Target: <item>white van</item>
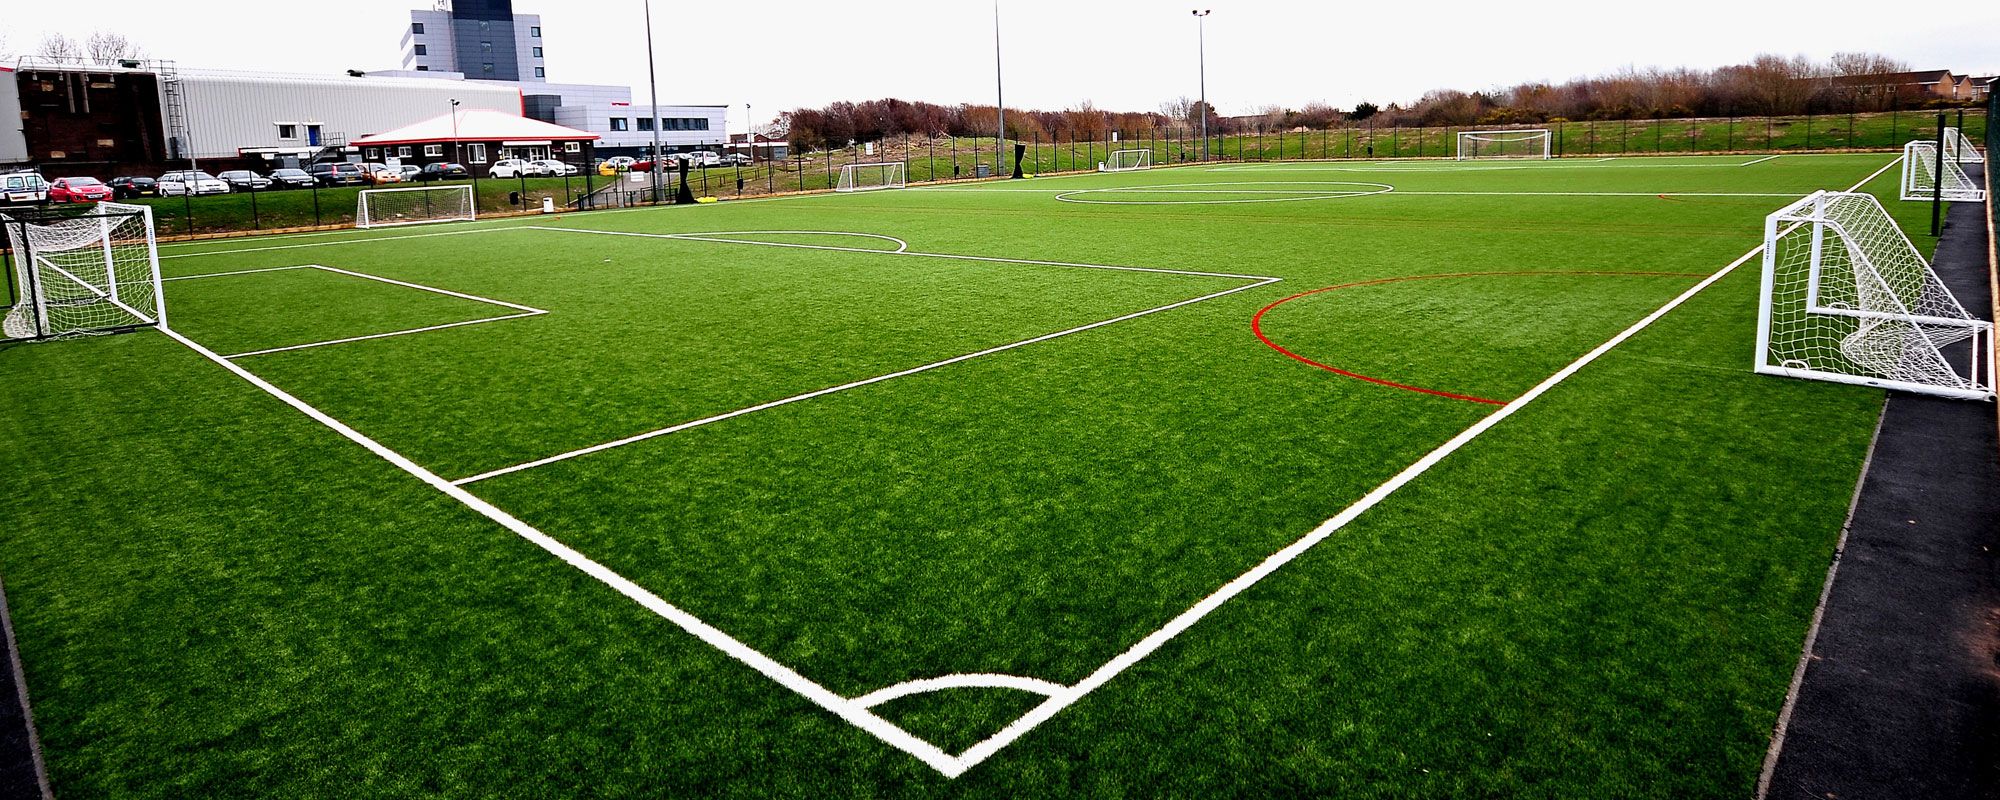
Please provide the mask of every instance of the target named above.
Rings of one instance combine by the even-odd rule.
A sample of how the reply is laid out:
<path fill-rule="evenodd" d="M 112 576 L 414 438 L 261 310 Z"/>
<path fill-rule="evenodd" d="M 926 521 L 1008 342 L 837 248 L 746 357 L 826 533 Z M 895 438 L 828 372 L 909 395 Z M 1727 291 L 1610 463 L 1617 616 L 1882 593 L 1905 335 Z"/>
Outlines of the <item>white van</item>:
<path fill-rule="evenodd" d="M 37 173 L 30 171 L 21 171 L 0 175 L 0 203 L 11 204 L 42 204 L 48 201 L 49 184 Z"/>

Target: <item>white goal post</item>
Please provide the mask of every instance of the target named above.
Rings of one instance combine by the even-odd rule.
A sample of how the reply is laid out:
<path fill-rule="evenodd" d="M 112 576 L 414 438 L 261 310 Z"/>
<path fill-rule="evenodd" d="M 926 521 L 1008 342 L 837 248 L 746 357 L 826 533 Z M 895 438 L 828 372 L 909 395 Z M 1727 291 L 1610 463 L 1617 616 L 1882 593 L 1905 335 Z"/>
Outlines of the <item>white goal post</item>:
<path fill-rule="evenodd" d="M 1487 130 L 1460 131 L 1457 135 L 1457 160 L 1492 158 L 1546 159 L 1552 158 L 1552 132 L 1547 129 L 1499 129 Z"/>
<path fill-rule="evenodd" d="M 1855 384 L 1964 399 L 1994 398 L 1993 325 L 1970 317 L 1875 197 L 1871 194 L 1819 191 L 1767 216 L 1755 372 Z"/>
<path fill-rule="evenodd" d="M 9 248 L 11 291 L 4 319 L 0 319 L 0 339 L 40 339 L 112 332 L 150 326 L 164 326 L 166 316 L 150 207 L 106 202 L 81 215 L 0 216 Z"/>
<path fill-rule="evenodd" d="M 1966 173 L 1958 160 L 1948 157 L 1942 159 L 1942 174 L 1939 173 L 1940 161 L 1937 143 L 1929 140 L 1916 140 L 1906 143 L 1902 165 L 1901 198 L 1907 201 L 1931 201 L 1935 195 L 1946 201 L 1979 202 L 1985 200 L 1987 194 Z M 1941 177 L 1942 191 L 1937 191 Z"/>
<path fill-rule="evenodd" d="M 905 165 L 900 162 L 884 162 L 880 163 L 859 163 L 843 165 L 834 191 L 841 192 L 855 192 L 888 189 L 900 189 L 905 187 Z"/>
<path fill-rule="evenodd" d="M 1128 149 L 1111 152 L 1098 166 L 1099 172 L 1118 172 L 1150 169 L 1152 165 L 1152 151 L 1144 149 Z"/>
<path fill-rule="evenodd" d="M 468 185 L 362 190 L 357 199 L 356 228 L 368 228 L 443 222 L 476 220 L 476 210 L 472 188 Z"/>
<path fill-rule="evenodd" d="M 1972 163 L 1985 163 L 1986 159 L 1971 140 L 1963 134 L 1958 127 L 1945 127 L 1944 131 L 1945 157 L 1961 164 Z"/>

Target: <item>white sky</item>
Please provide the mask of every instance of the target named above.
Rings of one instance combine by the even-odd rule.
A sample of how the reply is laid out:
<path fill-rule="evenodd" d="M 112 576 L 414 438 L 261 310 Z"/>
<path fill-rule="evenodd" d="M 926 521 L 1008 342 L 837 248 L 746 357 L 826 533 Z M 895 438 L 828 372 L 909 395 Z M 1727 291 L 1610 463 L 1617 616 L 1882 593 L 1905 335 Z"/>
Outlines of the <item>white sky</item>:
<path fill-rule="evenodd" d="M 1899 10 L 1878 0 L 1826 0 L 1805 4 L 1702 0 L 1637 4 L 1503 3 L 1450 0 L 1355 4 L 1318 0 L 1198 0 L 1214 14 L 1208 18 L 1208 92 L 1221 112 L 1236 115 L 1270 103 L 1294 107 L 1319 99 L 1346 108 L 1363 99 L 1381 103 L 1412 100 L 1431 88 L 1483 89 L 1528 80 L 1558 80 L 1631 66 L 1720 66 L 1766 52 L 1824 57 L 1842 50 L 1871 50 L 1909 61 L 1913 67 L 1984 75 L 2000 72 L 2000 2 L 1948 2 L 1938 13 Z M 947 103 L 993 101 L 992 5 L 984 0 L 868 0 L 840 3 L 768 0 L 735 4 L 655 1 L 662 102 L 731 103 L 730 129 L 741 130 L 747 102 L 760 123 L 782 109 L 893 96 Z M 127 34 L 155 57 L 176 59 L 183 67 L 318 73 L 400 68 L 399 40 L 410 9 L 429 5 L 409 0 L 346 0 L 332 5 L 261 0 L 95 0 L 86 4 L 15 2 L 5 14 L 5 47 L 29 52 L 48 31 L 83 37 L 99 27 Z M 1007 105 L 1055 110 L 1087 100 L 1107 110 L 1151 111 L 1167 98 L 1197 94 L 1195 4 L 1072 0 L 1001 0 Z M 642 103 L 647 93 L 640 0 L 516 0 L 516 12 L 542 14 L 551 81 L 631 85 Z"/>

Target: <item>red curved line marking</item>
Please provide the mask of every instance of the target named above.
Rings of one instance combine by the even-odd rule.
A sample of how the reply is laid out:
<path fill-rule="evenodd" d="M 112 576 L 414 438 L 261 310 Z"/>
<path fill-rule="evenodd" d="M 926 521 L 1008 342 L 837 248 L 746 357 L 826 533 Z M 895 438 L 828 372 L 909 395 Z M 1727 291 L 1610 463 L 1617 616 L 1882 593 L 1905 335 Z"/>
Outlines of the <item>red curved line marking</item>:
<path fill-rule="evenodd" d="M 1702 278 L 1704 274 L 1636 271 L 1630 272 L 1601 271 L 1506 271 L 1502 272 L 1467 272 L 1391 277 L 1325 287 L 1292 295 L 1271 303 L 1254 314 L 1251 323 L 1253 334 L 1265 345 L 1294 360 L 1347 377 L 1393 388 L 1475 403 L 1504 406 L 1506 401 L 1405 384 L 1340 368 L 1304 357 L 1276 343 L 1263 332 L 1261 323 L 1266 313 L 1288 302 L 1313 295 L 1336 290 L 1417 280 L 1481 277 L 1523 276 L 1636 276 Z"/>

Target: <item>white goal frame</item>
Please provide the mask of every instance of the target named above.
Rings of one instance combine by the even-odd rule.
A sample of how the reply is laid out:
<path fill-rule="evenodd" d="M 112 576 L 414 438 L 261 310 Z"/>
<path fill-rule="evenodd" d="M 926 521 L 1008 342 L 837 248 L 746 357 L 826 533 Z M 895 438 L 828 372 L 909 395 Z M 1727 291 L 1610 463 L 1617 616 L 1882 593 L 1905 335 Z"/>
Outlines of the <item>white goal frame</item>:
<path fill-rule="evenodd" d="M 906 188 L 906 172 L 904 163 L 900 162 L 847 163 L 841 167 L 835 191 L 846 193 Z M 869 177 L 880 179 L 869 183 Z"/>
<path fill-rule="evenodd" d="M 1098 166 L 1098 172 L 1118 172 L 1144 170 L 1149 169 L 1153 166 L 1151 149 L 1126 149 L 1111 152 Z"/>
<path fill-rule="evenodd" d="M 1967 174 L 1960 165 L 1960 161 L 1950 157 L 1949 147 L 1942 161 L 1943 174 L 1938 176 L 1939 158 L 1938 143 L 1930 140 L 1913 140 L 1905 144 L 1902 166 L 1901 198 L 1906 201 L 1930 201 L 1937 197 L 1950 202 L 1980 202 L 1986 200 L 1986 193 Z M 1935 191 L 1942 177 L 1942 192 Z"/>
<path fill-rule="evenodd" d="M 476 199 L 470 184 L 362 190 L 357 197 L 357 205 L 355 227 L 365 229 L 369 228 L 477 220 Z M 422 197 L 425 213 L 420 216 L 408 216 L 397 213 L 379 213 L 370 207 L 372 198 L 397 198 Z M 453 195 L 453 203 L 433 202 L 440 195 Z"/>
<path fill-rule="evenodd" d="M 1961 399 L 1993 399 L 1995 387 L 1993 325 L 1970 316 L 1871 193 L 1819 191 L 1766 217 L 1755 365 L 1757 373 L 1862 385 Z"/>
<path fill-rule="evenodd" d="M 1493 158 L 1551 159 L 1553 135 L 1551 129 L 1502 129 L 1459 131 L 1456 140 L 1457 147 L 1456 160 L 1467 160 Z M 1519 153 L 1484 154 L 1480 152 L 1482 143 L 1506 144 L 1521 143 L 1530 143 L 1525 152 Z M 1531 144 L 1538 139 L 1541 147 L 1536 148 Z"/>
<path fill-rule="evenodd" d="M 1946 158 L 1961 164 L 1973 163 L 1986 164 L 1986 158 L 1977 148 L 1975 143 L 1963 134 L 1958 127 L 1945 127 L 1943 141 L 1946 149 L 1945 154 Z"/>
<path fill-rule="evenodd" d="M 151 208 L 144 206 L 101 202 L 89 213 L 65 218 L 21 218 L 0 214 L 11 261 L 12 302 L 0 320 L 0 340 L 60 338 L 166 326 L 166 312 Z"/>

